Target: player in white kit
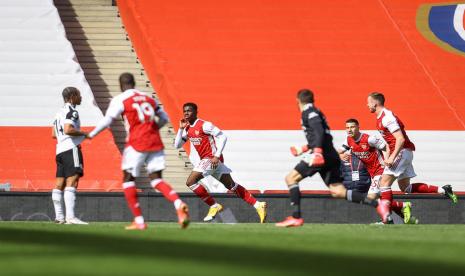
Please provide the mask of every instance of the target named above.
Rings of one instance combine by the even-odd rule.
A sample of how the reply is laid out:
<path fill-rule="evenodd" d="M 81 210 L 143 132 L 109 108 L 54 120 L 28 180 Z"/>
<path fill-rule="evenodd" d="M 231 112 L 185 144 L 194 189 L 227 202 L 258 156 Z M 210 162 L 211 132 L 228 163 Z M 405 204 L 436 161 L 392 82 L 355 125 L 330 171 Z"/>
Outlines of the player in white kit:
<path fill-rule="evenodd" d="M 84 174 L 83 169 L 83 158 L 80 145 L 87 136 L 87 133 L 80 131 L 80 123 L 79 114 L 75 107 L 81 103 L 81 99 L 80 91 L 74 87 L 66 87 L 62 93 L 65 104 L 56 115 L 53 125 L 52 132 L 52 137 L 57 140 L 56 149 L 56 163 L 57 167 L 56 176 L 56 185 L 52 192 L 52 199 L 55 211 L 55 222 L 59 224 L 87 224 L 76 217 L 74 212 L 76 196 L 76 190 L 78 186 L 79 180 Z M 64 200 L 66 215 L 66 220 L 63 210 L 63 198 Z"/>

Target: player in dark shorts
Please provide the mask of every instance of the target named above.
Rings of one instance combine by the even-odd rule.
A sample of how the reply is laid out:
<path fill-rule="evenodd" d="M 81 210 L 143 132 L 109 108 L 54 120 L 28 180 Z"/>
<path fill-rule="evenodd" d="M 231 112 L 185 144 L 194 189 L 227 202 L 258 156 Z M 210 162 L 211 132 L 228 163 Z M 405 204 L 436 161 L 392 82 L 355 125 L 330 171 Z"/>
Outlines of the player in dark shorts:
<path fill-rule="evenodd" d="M 52 191 L 52 201 L 54 205 L 55 213 L 55 222 L 59 224 L 88 224 L 75 216 L 75 212 L 76 190 L 78 186 L 79 180 L 84 174 L 83 167 L 83 158 L 80 145 L 85 138 L 87 138 L 87 133 L 80 130 L 80 118 L 76 106 L 80 104 L 82 99 L 79 90 L 74 87 L 66 87 L 62 93 L 63 99 L 65 103 L 56 115 L 52 129 L 52 137 L 57 140 L 56 149 L 56 163 L 57 167 L 56 174 L 56 183 L 55 187 Z M 63 204 L 64 202 L 66 213 L 66 220 L 63 210 Z"/>
<path fill-rule="evenodd" d="M 301 121 L 308 144 L 301 146 L 291 146 L 291 153 L 295 156 L 302 156 L 302 160 L 297 165 L 285 178 L 286 183 L 289 189 L 291 205 L 294 209 L 293 214 L 275 225 L 279 227 L 293 227 L 302 226 L 304 221 L 301 215 L 299 182 L 306 177 L 310 177 L 317 173 L 321 176 L 323 180 L 328 187 L 332 197 L 346 199 L 350 201 L 370 205 L 377 208 L 377 201 L 366 198 L 366 195 L 355 190 L 347 190 L 342 183 L 341 171 L 340 170 L 341 163 L 338 153 L 334 148 L 330 130 L 323 113 L 314 106 L 314 96 L 313 92 L 307 89 L 301 89 L 297 95 L 297 100 L 299 108 L 302 113 Z"/>

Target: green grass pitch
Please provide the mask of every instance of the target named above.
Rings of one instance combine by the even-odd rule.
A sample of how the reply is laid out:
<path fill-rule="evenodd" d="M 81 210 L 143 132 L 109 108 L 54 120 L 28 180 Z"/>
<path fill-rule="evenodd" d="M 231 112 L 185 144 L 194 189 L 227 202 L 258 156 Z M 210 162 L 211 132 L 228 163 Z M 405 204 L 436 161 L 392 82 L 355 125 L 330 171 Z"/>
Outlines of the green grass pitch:
<path fill-rule="evenodd" d="M 87 226 L 73 225 L 55 225 L 51 223 L 27 222 L 0 222 L 0 275 L 113 275 L 239 275 L 367 275 L 465 275 L 465 225 L 398 225 L 378 226 L 372 225 L 308 224 L 301 228 L 279 229 L 272 224 L 193 224 L 186 230 L 181 230 L 175 223 L 150 223 L 147 231 L 123 231 L 124 223 L 93 223 Z"/>

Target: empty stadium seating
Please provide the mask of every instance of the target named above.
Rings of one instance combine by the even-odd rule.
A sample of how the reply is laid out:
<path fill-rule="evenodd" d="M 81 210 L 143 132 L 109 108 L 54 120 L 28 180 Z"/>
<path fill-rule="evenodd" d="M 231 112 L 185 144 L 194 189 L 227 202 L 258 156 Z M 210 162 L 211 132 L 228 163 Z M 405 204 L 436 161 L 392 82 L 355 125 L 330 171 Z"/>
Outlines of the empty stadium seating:
<path fill-rule="evenodd" d="M 82 126 L 88 130 L 102 117 L 102 113 L 95 103 L 94 97 L 81 68 L 75 57 L 74 50 L 65 35 L 65 30 L 52 0 L 19 0 L 17 1 L 0 1 L 0 94 L 0 183 L 10 183 L 13 191 L 35 191 L 50 190 L 54 187 L 55 169 L 55 142 L 51 136 L 51 127 L 55 114 L 63 104 L 61 93 L 66 86 L 76 86 L 81 92 L 83 101 L 79 108 Z M 120 188 L 120 154 L 109 131 L 105 131 L 101 137 L 83 143 L 85 175 L 80 184 L 80 190 L 100 191 Z"/>
<path fill-rule="evenodd" d="M 227 1 L 185 1 L 119 0 L 118 4 L 124 25 L 153 84 L 173 120 L 181 116 L 182 102 L 193 101 L 199 104 L 200 117 L 212 121 L 225 131 L 230 138 L 225 152 L 226 162 L 234 171 L 235 178 L 247 188 L 262 190 L 284 190 L 283 176 L 297 161 L 288 155 L 287 148 L 294 143 L 304 143 L 299 124 L 299 114 L 295 99 L 296 90 L 307 87 L 316 92 L 316 103 L 326 114 L 333 129 L 336 143 L 342 142 L 344 122 L 349 117 L 359 118 L 363 129 L 371 130 L 375 128 L 375 117 L 366 109 L 366 98 L 369 92 L 380 91 L 387 95 L 387 106 L 393 109 L 403 120 L 418 150 L 414 162 L 420 180 L 436 184 L 451 183 L 457 190 L 465 190 L 464 154 L 465 126 L 465 94 L 463 88 L 465 77 L 465 64 L 463 55 L 446 51 L 423 36 L 426 30 L 416 28 L 429 19 L 423 12 L 426 4 L 446 1 L 305 1 L 267 1 L 249 0 Z M 306 181 L 302 188 L 321 190 L 325 187 L 317 177 Z"/>

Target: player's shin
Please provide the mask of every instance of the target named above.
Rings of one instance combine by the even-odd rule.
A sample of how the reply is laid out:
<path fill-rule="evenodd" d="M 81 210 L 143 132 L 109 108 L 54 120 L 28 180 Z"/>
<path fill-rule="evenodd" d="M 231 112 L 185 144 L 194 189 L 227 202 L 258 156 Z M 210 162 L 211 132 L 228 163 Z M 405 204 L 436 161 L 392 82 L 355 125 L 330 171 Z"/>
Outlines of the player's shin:
<path fill-rule="evenodd" d="M 236 194 L 236 195 L 242 199 L 247 203 L 252 206 L 256 207 L 257 201 L 253 195 L 245 188 L 239 184 L 236 183 L 230 190 Z"/>
<path fill-rule="evenodd" d="M 391 212 L 392 196 L 392 192 L 391 187 L 380 187 L 381 194 L 377 209 L 378 214 L 380 215 L 383 223 L 392 223 Z"/>
<path fill-rule="evenodd" d="M 72 187 L 66 187 L 64 190 L 64 200 L 65 204 L 66 216 L 67 220 L 70 219 L 75 218 L 74 207 L 75 209 L 76 192 L 76 188 Z"/>
<path fill-rule="evenodd" d="M 129 181 L 131 182 L 127 182 L 123 183 L 124 193 L 128 206 L 132 213 L 135 219 L 135 222 L 139 224 L 143 224 L 144 222 L 139 202 L 138 201 L 136 186 L 134 181 Z"/>
<path fill-rule="evenodd" d="M 392 200 L 391 207 L 392 211 L 396 213 L 398 215 L 403 218 L 404 216 L 402 209 L 404 206 L 403 202 Z"/>
<path fill-rule="evenodd" d="M 61 190 L 57 189 L 53 189 L 52 192 L 52 201 L 54 206 L 55 214 L 55 221 L 61 223 L 64 221 L 63 202 L 63 193 Z"/>
<path fill-rule="evenodd" d="M 173 203 L 176 209 L 179 209 L 182 203 L 182 202 L 179 198 L 178 194 L 174 191 L 170 185 L 162 179 L 158 178 L 159 179 L 154 179 L 150 182 L 152 187 L 162 193 L 164 197 L 168 200 Z"/>
<path fill-rule="evenodd" d="M 362 193 L 358 191 L 352 190 L 347 190 L 346 197 L 347 200 L 351 202 L 367 205 L 371 206 L 376 208 L 378 204 L 378 201 L 373 199 L 367 198 L 367 193 Z"/>
<path fill-rule="evenodd" d="M 423 183 L 412 183 L 414 184 L 410 184 L 406 189 L 405 192 L 410 193 L 444 193 L 444 191 L 443 189 L 438 187 L 439 186 L 430 185 Z"/>
<path fill-rule="evenodd" d="M 301 196 L 299 186 L 298 184 L 294 184 L 289 186 L 290 199 L 291 203 L 289 204 L 294 208 L 292 216 L 295 218 L 300 218 L 301 216 L 300 200 Z"/>
<path fill-rule="evenodd" d="M 208 192 L 200 183 L 197 183 L 188 187 L 203 201 L 208 205 L 211 207 L 212 206 L 216 204 L 216 202 L 215 200 Z"/>

